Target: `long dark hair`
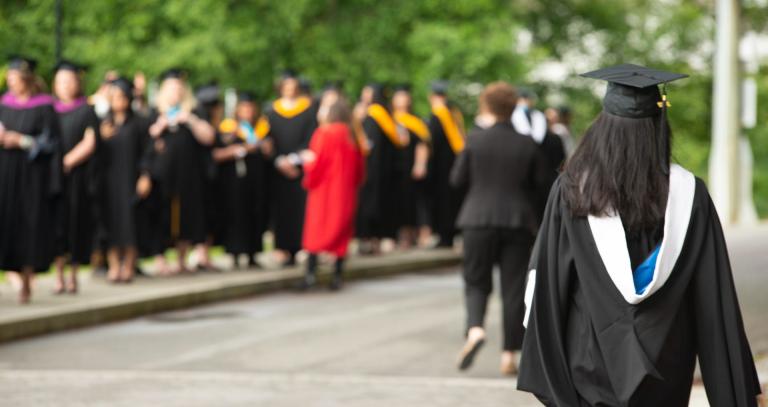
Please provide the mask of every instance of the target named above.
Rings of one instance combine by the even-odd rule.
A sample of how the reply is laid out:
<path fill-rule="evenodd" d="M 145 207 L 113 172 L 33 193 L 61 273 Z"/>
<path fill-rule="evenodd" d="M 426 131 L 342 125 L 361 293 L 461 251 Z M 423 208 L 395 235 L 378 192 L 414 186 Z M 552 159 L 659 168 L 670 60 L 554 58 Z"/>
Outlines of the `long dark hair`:
<path fill-rule="evenodd" d="M 563 196 L 573 216 L 602 216 L 612 214 L 617 211 L 626 227 L 635 230 L 654 226 L 664 218 L 668 188 L 668 176 L 663 169 L 669 166 L 669 148 L 660 149 L 666 154 L 660 154 L 659 142 L 668 145 L 671 134 L 668 122 L 658 116 L 637 119 L 622 117 L 602 112 L 588 129 L 573 156 L 566 164 L 562 177 Z M 666 126 L 666 136 L 659 129 L 661 125 Z"/>

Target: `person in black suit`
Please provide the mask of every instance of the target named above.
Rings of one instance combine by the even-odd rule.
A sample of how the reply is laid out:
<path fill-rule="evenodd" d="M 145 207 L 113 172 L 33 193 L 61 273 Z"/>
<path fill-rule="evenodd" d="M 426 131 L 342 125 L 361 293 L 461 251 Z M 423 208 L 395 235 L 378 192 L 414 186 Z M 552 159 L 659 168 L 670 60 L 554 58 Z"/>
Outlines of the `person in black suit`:
<path fill-rule="evenodd" d="M 509 120 L 516 103 L 516 89 L 504 81 L 488 84 L 480 96 L 480 110 L 491 114 L 496 121 L 491 127 L 474 129 L 469 135 L 466 148 L 458 157 L 451 171 L 451 184 L 457 188 L 469 188 L 457 221 L 457 226 L 462 230 L 464 242 L 464 276 L 467 317 L 467 341 L 460 355 L 459 368 L 464 371 L 471 365 L 475 355 L 485 341 L 484 322 L 488 298 L 492 290 L 492 269 L 498 264 L 501 274 L 501 292 L 503 307 L 504 346 L 501 369 L 504 374 L 516 373 L 515 351 L 520 349 L 523 337 L 524 295 L 527 263 L 538 225 L 538 198 L 546 183 L 546 160 L 534 140 L 515 131 Z"/>

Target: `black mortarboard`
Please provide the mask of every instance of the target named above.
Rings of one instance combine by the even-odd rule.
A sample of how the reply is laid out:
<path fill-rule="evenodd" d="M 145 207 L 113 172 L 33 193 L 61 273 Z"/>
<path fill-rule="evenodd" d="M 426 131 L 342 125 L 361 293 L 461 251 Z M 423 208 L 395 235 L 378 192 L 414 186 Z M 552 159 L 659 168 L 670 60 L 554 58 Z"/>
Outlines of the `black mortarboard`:
<path fill-rule="evenodd" d="M 118 88 L 122 92 L 130 99 L 134 98 L 133 97 L 133 91 L 134 87 L 132 81 L 126 78 L 122 77 L 118 77 L 118 78 L 111 81 L 110 84 Z"/>
<path fill-rule="evenodd" d="M 603 111 L 618 116 L 629 118 L 642 118 L 659 116 L 659 142 L 657 146 L 659 156 L 663 158 L 662 170 L 665 174 L 669 174 L 669 164 L 670 146 L 666 113 L 669 106 L 666 95 L 666 83 L 688 77 L 688 75 L 668 72 L 631 64 L 623 64 L 582 74 L 580 76 L 596 79 L 604 80 L 609 82 L 603 102 Z M 659 83 L 663 85 L 662 91 L 658 87 Z"/>
<path fill-rule="evenodd" d="M 200 86 L 195 89 L 195 97 L 197 101 L 201 104 L 206 105 L 213 105 L 217 104 L 220 100 L 220 88 L 216 82 L 210 82 L 210 83 Z"/>
<path fill-rule="evenodd" d="M 283 80 L 291 78 L 297 79 L 299 75 L 298 74 L 295 70 L 289 68 L 285 68 L 287 69 L 282 70 L 280 75 L 280 79 Z"/>
<path fill-rule="evenodd" d="M 410 84 L 406 83 L 401 83 L 393 86 L 393 91 L 395 92 L 400 91 L 411 92 L 412 87 Z"/>
<path fill-rule="evenodd" d="M 430 89 L 433 94 L 441 95 L 443 96 L 447 95 L 449 87 L 449 82 L 445 80 L 433 80 L 430 85 Z"/>
<path fill-rule="evenodd" d="M 160 80 L 161 82 L 167 79 L 177 79 L 186 80 L 187 76 L 187 72 L 183 69 L 175 67 L 174 68 L 170 68 L 162 72 L 160 76 Z"/>
<path fill-rule="evenodd" d="M 257 97 L 255 93 L 247 90 L 240 90 L 237 94 L 237 101 L 238 103 L 243 102 L 255 102 L 257 101 Z"/>
<path fill-rule="evenodd" d="M 312 89 L 312 84 L 311 80 L 301 75 L 298 79 L 299 83 L 299 87 L 302 92 L 306 94 L 310 94 Z"/>
<path fill-rule="evenodd" d="M 12 55 L 9 57 L 8 70 L 22 70 L 32 72 L 34 72 L 38 62 L 34 59 L 18 55 Z"/>
<path fill-rule="evenodd" d="M 53 73 L 63 70 L 71 71 L 80 74 L 86 70 L 85 66 L 78 64 L 68 60 L 61 60 L 54 66 Z"/>
<path fill-rule="evenodd" d="M 604 111 L 621 117 L 640 118 L 655 116 L 661 113 L 663 104 L 661 103 L 664 92 L 660 92 L 657 85 L 664 84 L 689 76 L 687 75 L 667 72 L 631 64 L 623 64 L 582 74 L 583 77 L 604 80 L 609 82 L 603 102 Z"/>

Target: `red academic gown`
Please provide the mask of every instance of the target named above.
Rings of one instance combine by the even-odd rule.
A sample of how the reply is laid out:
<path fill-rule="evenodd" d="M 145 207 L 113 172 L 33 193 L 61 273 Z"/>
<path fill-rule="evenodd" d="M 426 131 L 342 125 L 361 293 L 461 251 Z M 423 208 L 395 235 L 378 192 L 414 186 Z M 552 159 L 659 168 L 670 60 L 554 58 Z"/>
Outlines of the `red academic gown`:
<path fill-rule="evenodd" d="M 364 178 L 364 163 L 362 155 L 352 139 L 349 127 L 339 122 L 320 127 L 313 133 L 309 148 L 318 156 L 315 161 L 304 165 L 303 187 L 308 190 L 303 237 L 303 245 L 306 250 L 312 253 L 326 252 L 342 258 L 346 255 L 348 244 L 354 234 L 354 222 L 357 205 L 358 189 Z"/>

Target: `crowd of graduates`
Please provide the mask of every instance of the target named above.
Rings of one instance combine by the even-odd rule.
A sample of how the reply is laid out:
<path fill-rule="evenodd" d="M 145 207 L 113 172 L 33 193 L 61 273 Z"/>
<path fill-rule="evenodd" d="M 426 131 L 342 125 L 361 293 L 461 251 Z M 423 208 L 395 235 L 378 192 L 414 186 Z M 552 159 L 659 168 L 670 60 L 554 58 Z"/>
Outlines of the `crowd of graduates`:
<path fill-rule="evenodd" d="M 146 80 L 141 74 L 130 79 L 109 71 L 95 94 L 85 95 L 82 85 L 85 68 L 71 61 L 62 61 L 55 66 L 50 95 L 36 71 L 36 61 L 23 57 L 12 57 L 7 70 L 7 90 L 0 103 L 0 245 L 0 266 L 19 290 L 21 303 L 29 302 L 32 276 L 56 266 L 56 294 L 77 293 L 77 269 L 84 264 L 106 269 L 106 278 L 113 283 L 132 282 L 139 258 L 154 258 L 156 274 L 165 275 L 217 269 L 210 260 L 210 247 L 220 245 L 233 257 L 234 265 L 260 266 L 255 255 L 264 251 L 264 232 L 272 231 L 275 261 L 281 266 L 293 266 L 301 249 L 309 252 L 307 286 L 313 285 L 318 252 L 329 252 L 337 258 L 338 286 L 349 239 L 358 238 L 358 251 L 365 256 L 380 253 L 383 241 L 395 242 L 396 247 L 451 247 L 454 243 L 457 216 L 464 192 L 448 182 L 455 158 L 464 148 L 466 139 L 464 117 L 448 99 L 448 82 L 433 81 L 429 94 L 430 115 L 426 121 L 412 113 L 411 86 L 370 83 L 362 89 L 355 105 L 347 104 L 341 83 L 329 83 L 316 93 L 296 72 L 285 71 L 275 84 L 278 98 L 269 104 L 250 91 L 239 89 L 232 109 L 225 109 L 223 90 L 214 83 L 191 90 L 185 69 L 167 69 L 158 79 L 159 88 L 149 101 Z M 519 108 L 510 119 L 520 133 L 533 137 L 549 160 L 552 181 L 570 143 L 566 120 L 554 118 L 568 111 L 549 111 L 550 120 L 533 108 L 534 95 L 522 93 Z M 318 152 L 332 144 L 336 155 L 350 144 L 360 156 L 361 165 L 331 164 Z M 312 188 L 351 172 L 347 183 L 312 196 Z M 341 122 L 345 128 L 324 132 L 332 142 L 314 143 L 319 125 Z M 176 248 L 178 264 L 171 265 L 164 256 L 168 248 Z M 485 119 L 480 111 L 473 126 L 483 128 Z M 190 252 L 198 254 L 194 269 L 188 265 Z M 329 214 L 340 213 L 333 221 L 340 225 L 329 229 Z"/>

